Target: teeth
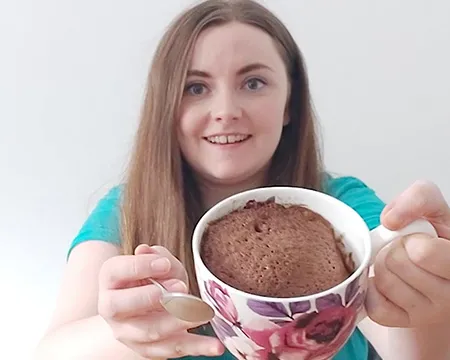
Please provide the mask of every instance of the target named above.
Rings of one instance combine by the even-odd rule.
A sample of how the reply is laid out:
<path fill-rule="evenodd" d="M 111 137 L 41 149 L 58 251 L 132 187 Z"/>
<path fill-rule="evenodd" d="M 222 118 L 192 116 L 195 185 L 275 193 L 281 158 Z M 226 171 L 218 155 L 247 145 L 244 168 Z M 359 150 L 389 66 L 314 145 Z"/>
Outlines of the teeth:
<path fill-rule="evenodd" d="M 207 140 L 212 143 L 226 144 L 230 144 L 243 141 L 249 137 L 248 135 L 230 135 L 226 136 L 224 135 L 220 135 L 222 136 L 217 136 L 207 137 Z"/>

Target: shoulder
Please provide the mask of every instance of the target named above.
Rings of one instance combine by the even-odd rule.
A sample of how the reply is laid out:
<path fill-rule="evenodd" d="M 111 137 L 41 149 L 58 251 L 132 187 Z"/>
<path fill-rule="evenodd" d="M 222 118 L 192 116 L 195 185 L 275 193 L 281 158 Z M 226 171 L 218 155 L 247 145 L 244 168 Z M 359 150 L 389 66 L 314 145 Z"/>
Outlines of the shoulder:
<path fill-rule="evenodd" d="M 379 197 L 375 190 L 370 187 L 362 180 L 353 176 L 334 176 L 327 174 L 324 180 L 324 192 L 331 196 L 332 196 L 352 207 L 365 221 L 369 228 L 371 229 L 379 225 L 380 221 L 380 215 L 386 203 Z"/>
<path fill-rule="evenodd" d="M 338 199 L 343 200 L 349 201 L 366 200 L 369 198 L 378 202 L 382 202 L 375 190 L 370 187 L 362 180 L 356 177 L 352 176 L 333 176 L 329 174 L 325 174 L 324 183 L 323 188 L 325 193 Z"/>
<path fill-rule="evenodd" d="M 119 215 L 121 206 L 123 190 L 123 185 L 120 185 L 113 187 L 99 200 L 87 219 L 85 225 L 91 223 L 96 224 L 100 224 L 103 226 L 115 226 Z"/>
<path fill-rule="evenodd" d="M 122 197 L 124 186 L 123 184 L 120 184 L 109 189 L 107 193 L 100 199 L 99 204 L 106 202 L 119 203 Z"/>
<path fill-rule="evenodd" d="M 334 176 L 328 173 L 324 177 L 324 183 L 323 187 L 325 192 L 334 197 L 338 198 L 345 195 L 350 191 L 359 190 L 363 190 L 369 193 L 375 193 L 374 189 L 370 187 L 362 180 L 356 177 L 347 175 L 343 176 Z"/>
<path fill-rule="evenodd" d="M 112 188 L 99 200 L 94 208 L 84 222 L 70 245 L 67 257 L 68 258 L 74 247 L 84 242 L 94 240 L 98 240 L 114 244 L 115 245 L 119 245 L 121 241 L 120 230 L 120 219 L 122 195 L 124 186 L 123 185 L 119 185 Z"/>

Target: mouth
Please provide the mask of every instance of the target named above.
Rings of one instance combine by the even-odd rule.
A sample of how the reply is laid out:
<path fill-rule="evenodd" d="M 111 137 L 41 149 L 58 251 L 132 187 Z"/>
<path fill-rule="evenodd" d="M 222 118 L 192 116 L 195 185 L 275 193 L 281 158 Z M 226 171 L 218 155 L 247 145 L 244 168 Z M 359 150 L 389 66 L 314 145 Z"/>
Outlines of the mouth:
<path fill-rule="evenodd" d="M 235 134 L 231 135 L 220 135 L 214 136 L 204 137 L 205 140 L 212 144 L 223 145 L 234 144 L 243 142 L 247 140 L 251 137 L 251 135 Z"/>

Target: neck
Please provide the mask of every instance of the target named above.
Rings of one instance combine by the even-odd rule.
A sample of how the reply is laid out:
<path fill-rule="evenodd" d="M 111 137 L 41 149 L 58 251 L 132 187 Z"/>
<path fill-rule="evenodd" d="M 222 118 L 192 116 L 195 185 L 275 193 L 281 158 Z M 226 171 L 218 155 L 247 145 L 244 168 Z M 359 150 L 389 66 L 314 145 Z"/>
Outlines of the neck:
<path fill-rule="evenodd" d="M 205 209 L 206 210 L 210 208 L 222 200 L 237 193 L 251 189 L 263 186 L 265 182 L 265 171 L 260 173 L 256 174 L 252 177 L 247 179 L 244 181 L 232 184 L 222 184 L 204 180 L 200 179 L 197 179 L 203 202 Z"/>

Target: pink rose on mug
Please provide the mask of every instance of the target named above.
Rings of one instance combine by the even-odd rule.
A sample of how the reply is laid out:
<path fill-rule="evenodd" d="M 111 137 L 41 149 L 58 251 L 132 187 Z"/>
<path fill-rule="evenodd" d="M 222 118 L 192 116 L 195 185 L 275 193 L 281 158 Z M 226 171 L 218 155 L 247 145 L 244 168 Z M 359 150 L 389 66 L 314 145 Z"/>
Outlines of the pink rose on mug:
<path fill-rule="evenodd" d="M 353 330 L 359 304 L 359 300 L 346 307 L 342 305 L 341 297 L 335 293 L 316 300 L 316 311 L 296 315 L 295 319 L 276 322 L 279 324 L 267 324 L 263 329 L 257 329 L 250 327 L 246 327 L 242 330 L 258 345 L 265 349 L 258 351 L 260 359 L 276 358 L 282 360 L 299 359 L 318 360 L 327 359 L 337 352 L 344 344 Z M 259 305 L 258 310 L 263 309 Z"/>
<path fill-rule="evenodd" d="M 292 355 L 299 351 L 308 353 L 311 360 L 327 359 L 335 353 L 346 341 L 353 328 L 356 312 L 350 308 L 340 307 L 335 307 L 318 312 L 309 313 L 274 332 L 269 339 L 273 352 L 280 359 L 287 359 Z M 322 346 L 327 343 L 326 347 Z"/>

